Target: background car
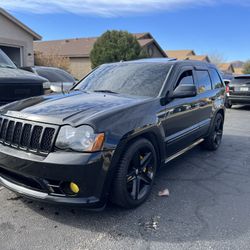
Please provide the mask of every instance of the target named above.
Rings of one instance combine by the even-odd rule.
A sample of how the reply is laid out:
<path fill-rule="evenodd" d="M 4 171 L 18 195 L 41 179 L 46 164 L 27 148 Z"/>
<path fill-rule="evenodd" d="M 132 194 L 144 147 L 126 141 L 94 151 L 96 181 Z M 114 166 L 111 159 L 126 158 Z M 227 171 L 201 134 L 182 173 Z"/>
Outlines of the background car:
<path fill-rule="evenodd" d="M 67 92 L 77 81 L 73 76 L 64 70 L 58 68 L 52 67 L 39 66 L 36 66 L 32 67 L 26 67 L 22 69 L 24 69 L 34 73 L 47 79 L 48 80 L 48 84 L 44 87 L 46 92 L 48 93 L 52 91 L 53 92 Z"/>
<path fill-rule="evenodd" d="M 44 95 L 43 87 L 44 83 L 46 86 L 47 79 L 40 77 L 33 73 L 28 72 L 17 68 L 7 55 L 0 49 L 0 105 L 2 105 L 18 100 L 34 96 Z"/>
<path fill-rule="evenodd" d="M 227 102 L 226 104 L 227 108 L 231 108 L 233 106 L 231 105 L 240 104 L 250 104 L 250 75 L 245 74 L 247 75 L 242 75 L 236 76 L 231 80 L 227 87 Z"/>

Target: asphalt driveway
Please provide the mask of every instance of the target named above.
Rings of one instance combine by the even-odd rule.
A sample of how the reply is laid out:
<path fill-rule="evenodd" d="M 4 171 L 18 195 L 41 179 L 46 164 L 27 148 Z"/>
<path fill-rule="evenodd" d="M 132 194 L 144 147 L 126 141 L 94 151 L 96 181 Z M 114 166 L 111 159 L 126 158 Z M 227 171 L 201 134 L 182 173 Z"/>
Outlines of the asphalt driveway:
<path fill-rule="evenodd" d="M 204 151 L 197 147 L 171 163 L 159 172 L 153 192 L 147 203 L 137 209 L 127 211 L 109 205 L 105 211 L 97 213 L 68 208 L 59 207 L 30 201 L 20 197 L 5 189 L 0 187 L 0 250 L 15 249 L 31 250 L 38 249 L 68 249 L 72 250 L 83 249 L 199 249 L 249 249 L 250 241 L 250 107 L 239 107 L 227 111 L 223 143 L 217 152 L 210 152 Z M 170 192 L 170 197 L 158 197 L 158 192 L 167 187 Z"/>

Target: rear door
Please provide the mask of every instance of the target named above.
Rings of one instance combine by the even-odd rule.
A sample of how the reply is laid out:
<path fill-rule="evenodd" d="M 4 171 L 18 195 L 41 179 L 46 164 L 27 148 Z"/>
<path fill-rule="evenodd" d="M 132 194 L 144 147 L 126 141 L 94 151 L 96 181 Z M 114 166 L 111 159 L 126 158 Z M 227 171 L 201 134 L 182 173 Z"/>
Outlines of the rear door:
<path fill-rule="evenodd" d="M 198 95 L 197 96 L 199 103 L 198 120 L 200 127 L 198 132 L 200 137 L 204 136 L 207 132 L 209 128 L 213 114 L 213 103 L 215 99 L 215 95 L 213 90 L 211 78 L 209 72 L 207 68 L 198 68 L 200 69 L 195 69 L 195 80 L 197 88 Z"/>

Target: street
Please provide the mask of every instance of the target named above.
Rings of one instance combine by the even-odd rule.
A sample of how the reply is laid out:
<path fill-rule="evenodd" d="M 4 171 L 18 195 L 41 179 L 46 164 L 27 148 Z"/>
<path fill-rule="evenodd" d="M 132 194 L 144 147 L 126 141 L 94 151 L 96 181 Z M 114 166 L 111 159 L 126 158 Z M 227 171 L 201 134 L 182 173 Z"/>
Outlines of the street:
<path fill-rule="evenodd" d="M 18 196 L 4 188 L 0 187 L 0 250 L 68 249 L 72 250 L 89 249 L 213 249 L 249 249 L 250 243 L 250 126 L 250 107 L 237 106 L 227 111 L 222 145 L 217 152 L 210 152 L 202 150 L 199 146 L 170 163 L 159 171 L 156 180 L 151 196 L 145 204 L 134 210 L 124 210 L 109 204 L 105 210 L 101 212 L 86 211 L 67 207 L 60 207 L 32 201 Z M 170 197 L 159 197 L 158 192 L 167 188 L 170 193 Z"/>

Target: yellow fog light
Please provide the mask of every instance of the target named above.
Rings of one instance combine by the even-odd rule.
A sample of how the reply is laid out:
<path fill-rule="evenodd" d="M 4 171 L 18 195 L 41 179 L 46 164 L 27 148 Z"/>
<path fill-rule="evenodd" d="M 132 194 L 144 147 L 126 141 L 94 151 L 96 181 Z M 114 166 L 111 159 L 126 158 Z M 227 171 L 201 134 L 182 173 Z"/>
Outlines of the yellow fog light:
<path fill-rule="evenodd" d="M 70 185 L 70 190 L 74 193 L 76 194 L 79 193 L 80 189 L 79 189 L 78 185 L 73 182 L 71 182 Z"/>

